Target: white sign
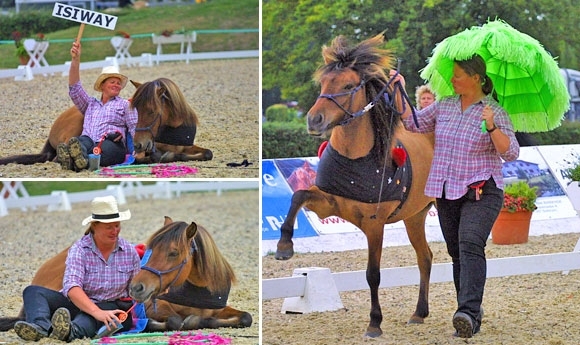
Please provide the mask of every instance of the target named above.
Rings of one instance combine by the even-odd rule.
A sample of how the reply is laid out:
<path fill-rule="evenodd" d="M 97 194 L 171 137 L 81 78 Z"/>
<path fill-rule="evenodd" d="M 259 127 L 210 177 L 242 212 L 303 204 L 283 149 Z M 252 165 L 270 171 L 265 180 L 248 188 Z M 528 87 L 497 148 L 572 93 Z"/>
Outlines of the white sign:
<path fill-rule="evenodd" d="M 118 17 L 110 15 L 63 4 L 57 2 L 54 6 L 52 16 L 87 24 L 104 28 L 114 31 Z"/>

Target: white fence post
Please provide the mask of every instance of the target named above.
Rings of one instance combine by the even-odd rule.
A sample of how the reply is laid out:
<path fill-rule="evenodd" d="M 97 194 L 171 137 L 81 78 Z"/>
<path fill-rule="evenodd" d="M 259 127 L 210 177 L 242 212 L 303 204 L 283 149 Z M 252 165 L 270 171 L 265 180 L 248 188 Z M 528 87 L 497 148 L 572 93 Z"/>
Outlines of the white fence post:
<path fill-rule="evenodd" d="M 306 282 L 303 296 L 285 298 L 282 308 L 282 313 L 306 313 L 338 310 L 344 308 L 342 303 L 335 283 L 329 268 L 312 267 L 308 268 L 294 269 L 293 276 L 306 276 Z"/>
<path fill-rule="evenodd" d="M 108 185 L 105 189 L 114 193 L 116 198 L 119 205 L 123 205 L 127 204 L 127 202 L 124 191 L 123 187 L 120 185 Z"/>
<path fill-rule="evenodd" d="M 55 196 L 55 195 L 60 197 L 60 199 L 59 203 L 52 203 L 48 205 L 47 210 L 48 212 L 57 211 L 71 211 L 72 209 L 69 197 L 67 191 L 53 191 L 52 190 L 51 195 Z"/>
<path fill-rule="evenodd" d="M 8 215 L 8 210 L 4 198 L 0 198 L 0 217 L 2 217 Z"/>

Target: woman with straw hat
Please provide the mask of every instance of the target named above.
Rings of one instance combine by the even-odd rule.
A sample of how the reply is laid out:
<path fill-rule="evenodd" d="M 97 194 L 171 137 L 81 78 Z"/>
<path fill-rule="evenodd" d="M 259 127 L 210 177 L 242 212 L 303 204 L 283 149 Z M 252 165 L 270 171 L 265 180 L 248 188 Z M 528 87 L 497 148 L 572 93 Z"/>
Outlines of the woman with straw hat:
<path fill-rule="evenodd" d="M 126 85 L 129 78 L 119 73 L 118 67 L 112 66 L 105 67 L 94 84 L 94 90 L 102 93 L 100 99 L 89 96 L 83 87 L 80 80 L 80 66 L 81 46 L 79 42 L 74 42 L 71 51 L 72 59 L 69 74 L 69 94 L 74 104 L 84 114 L 83 129 L 81 136 L 71 138 L 67 144 L 62 143 L 57 146 L 57 158 L 63 169 L 79 171 L 88 168 L 88 154 L 96 150 L 95 154 L 100 155 L 100 166 L 108 166 L 124 162 L 128 151 L 132 151 L 132 147 L 127 146 L 127 135 L 134 136 L 137 122 L 137 110 L 131 107 L 129 101 L 118 96 Z"/>
<path fill-rule="evenodd" d="M 119 236 L 121 229 L 121 222 L 131 218 L 130 211 L 119 211 L 115 196 L 95 197 L 92 202 L 92 215 L 83 220 L 82 225 L 89 225 L 83 237 L 72 245 L 67 256 L 62 289 L 58 292 L 44 287 L 31 285 L 24 289 L 23 294 L 25 321 L 18 321 L 13 328 L 20 338 L 29 341 L 37 341 L 46 337 L 68 342 L 76 339 L 94 337 L 101 326 L 121 323 L 117 315 L 129 309 L 132 304 L 128 291 L 130 281 L 140 270 L 140 259 L 138 253 L 130 243 Z M 129 330 L 133 324 L 130 317 L 123 323 L 123 329 Z"/>

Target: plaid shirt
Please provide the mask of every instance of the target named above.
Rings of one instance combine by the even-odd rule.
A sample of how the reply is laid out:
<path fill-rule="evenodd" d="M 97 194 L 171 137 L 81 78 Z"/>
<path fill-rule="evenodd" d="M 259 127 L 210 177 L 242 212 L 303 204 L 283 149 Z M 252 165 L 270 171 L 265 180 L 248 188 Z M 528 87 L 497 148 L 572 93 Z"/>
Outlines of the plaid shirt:
<path fill-rule="evenodd" d="M 486 180 L 493 177 L 499 189 L 503 189 L 502 159 L 506 161 L 516 160 L 519 155 L 519 145 L 515 137 L 513 126 L 505 110 L 488 95 L 481 101 L 472 105 L 462 113 L 459 96 L 453 96 L 445 98 L 417 112 L 419 128 L 415 126 L 412 115 L 405 119 L 404 124 L 408 130 L 421 133 L 435 132 L 435 146 L 434 157 L 425 189 L 425 195 L 438 198 L 442 197 L 445 187 L 445 198 L 451 200 L 458 199 L 467 193 L 468 185 L 478 181 Z M 497 152 L 490 138 L 490 134 L 481 132 L 482 121 L 481 116 L 486 103 L 490 105 L 495 115 L 494 121 L 499 130 L 510 137 L 510 144 L 508 149 L 503 155 Z"/>
<path fill-rule="evenodd" d="M 114 97 L 104 104 L 96 98 L 89 96 L 82 86 L 81 82 L 80 81 L 69 87 L 69 94 L 74 104 L 84 115 L 84 119 L 82 135 L 88 136 L 95 142 L 101 141 L 103 135 L 113 132 L 120 132 L 124 137 L 127 130 L 134 137 L 138 117 L 137 110 L 130 107 L 129 101 L 118 96 Z"/>
<path fill-rule="evenodd" d="M 130 281 L 140 271 L 140 258 L 136 251 L 130 243 L 119 237 L 117 247 L 110 255 L 107 263 L 95 244 L 91 234 L 87 234 L 73 244 L 69 250 L 67 258 L 63 284 L 62 295 L 67 296 L 70 289 L 76 286 L 82 288 L 89 298 L 95 302 L 112 301 L 129 296 L 128 289 Z"/>

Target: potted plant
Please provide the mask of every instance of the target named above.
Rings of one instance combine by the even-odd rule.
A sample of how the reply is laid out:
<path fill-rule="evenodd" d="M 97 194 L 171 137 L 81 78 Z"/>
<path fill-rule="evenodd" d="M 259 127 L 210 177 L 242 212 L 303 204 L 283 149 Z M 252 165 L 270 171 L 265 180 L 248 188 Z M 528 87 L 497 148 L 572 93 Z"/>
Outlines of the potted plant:
<path fill-rule="evenodd" d="M 537 208 L 536 204 L 538 187 L 531 187 L 526 181 L 519 181 L 505 186 L 504 191 L 504 201 L 503 206 L 496 220 L 492 229 L 492 242 L 496 244 L 513 244 L 526 243 L 529 235 L 529 228 L 532 214 Z"/>
<path fill-rule="evenodd" d="M 575 210 L 580 213 L 580 156 L 574 155 L 574 161 L 566 161 L 571 165 L 568 169 L 563 169 L 564 173 L 563 175 L 571 180 L 566 187 L 566 191 L 569 198 Z"/>
<path fill-rule="evenodd" d="M 30 58 L 23 43 L 23 38 L 22 34 L 18 31 L 14 31 L 13 33 L 12 31 L 12 38 L 14 41 L 16 48 L 14 55 L 20 59 L 20 64 L 25 66 L 28 62 Z"/>

